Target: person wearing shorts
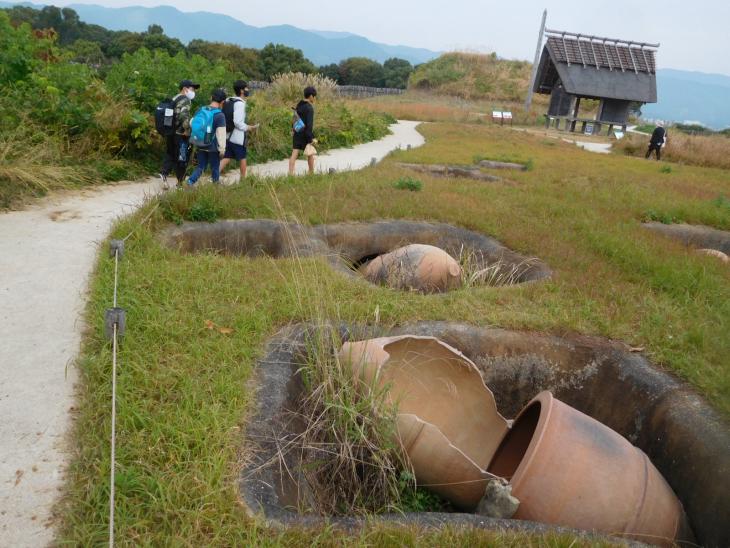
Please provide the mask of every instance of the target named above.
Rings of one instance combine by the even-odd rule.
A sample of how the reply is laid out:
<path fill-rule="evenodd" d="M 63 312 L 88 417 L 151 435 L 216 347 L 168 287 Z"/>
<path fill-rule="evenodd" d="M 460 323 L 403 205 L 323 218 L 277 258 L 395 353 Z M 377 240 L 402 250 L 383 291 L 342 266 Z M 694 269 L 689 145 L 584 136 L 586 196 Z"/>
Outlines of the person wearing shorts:
<path fill-rule="evenodd" d="M 227 99 L 227 102 L 232 102 L 232 130 L 227 135 L 226 152 L 220 167 L 221 173 L 233 158 L 239 162 L 240 175 L 241 179 L 246 178 L 247 164 L 247 132 L 257 129 L 258 125 L 250 125 L 246 124 L 246 99 L 249 95 L 249 89 L 246 81 L 238 80 L 234 83 L 234 96 Z M 223 108 L 225 112 L 230 109 Z"/>
<path fill-rule="evenodd" d="M 314 117 L 314 109 L 313 105 L 316 99 L 317 93 L 315 87 L 309 86 L 304 89 L 304 99 L 299 102 L 295 109 L 297 115 L 304 123 L 304 127 L 300 132 L 293 131 L 293 149 L 289 161 L 289 175 L 293 177 L 295 169 L 295 164 L 300 152 L 309 150 L 314 151 L 313 145 L 317 144 L 317 140 L 314 137 L 313 131 Z M 314 174 L 315 152 L 307 153 L 307 158 L 309 174 Z"/>

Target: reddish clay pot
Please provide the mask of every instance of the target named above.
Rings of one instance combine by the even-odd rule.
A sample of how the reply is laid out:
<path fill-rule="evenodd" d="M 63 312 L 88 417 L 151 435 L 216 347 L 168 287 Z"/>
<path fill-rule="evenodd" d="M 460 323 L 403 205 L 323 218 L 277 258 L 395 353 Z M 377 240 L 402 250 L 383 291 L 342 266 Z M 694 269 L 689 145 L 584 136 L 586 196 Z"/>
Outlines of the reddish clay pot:
<path fill-rule="evenodd" d="M 512 486 L 512 494 L 521 501 L 514 518 L 626 536 L 651 544 L 670 545 L 675 539 L 682 540 L 690 536 L 682 506 L 670 487 L 645 454 L 613 430 L 554 398 L 550 392 L 540 392 L 520 413 L 502 440 L 487 469 L 491 473 L 508 479 Z"/>
<path fill-rule="evenodd" d="M 428 488 L 451 502 L 455 507 L 469 511 L 473 510 L 484 496 L 488 480 L 495 477 L 488 474 L 458 448 L 453 445 L 435 425 L 424 421 L 412 414 L 397 414 L 397 432 L 399 440 L 407 455 L 416 476 L 418 486 Z"/>
<path fill-rule="evenodd" d="M 397 405 L 397 440 L 403 447 L 412 465 L 418 485 L 431 489 L 450 501 L 458 508 L 469 511 L 474 509 L 484 495 L 487 482 L 491 477 L 485 469 L 508 427 L 507 422 L 499 413 L 492 393 L 486 386 L 476 366 L 460 352 L 435 338 L 405 335 L 344 343 L 339 355 L 341 362 L 351 364 L 353 378 L 369 388 L 388 388 L 386 403 Z"/>
<path fill-rule="evenodd" d="M 362 270 L 363 275 L 370 281 L 377 284 L 382 283 L 389 287 L 398 289 L 415 290 L 423 292 L 443 292 L 459 286 L 461 282 L 461 268 L 456 260 L 440 248 L 434 246 L 421 244 L 412 244 L 379 256 L 364 266 Z"/>

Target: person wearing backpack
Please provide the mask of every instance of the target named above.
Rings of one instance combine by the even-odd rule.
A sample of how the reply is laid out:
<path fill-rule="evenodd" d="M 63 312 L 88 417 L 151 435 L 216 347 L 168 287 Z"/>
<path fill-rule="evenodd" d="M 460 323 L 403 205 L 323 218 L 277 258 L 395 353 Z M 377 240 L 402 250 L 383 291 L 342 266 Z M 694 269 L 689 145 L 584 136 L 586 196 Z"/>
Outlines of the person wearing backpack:
<path fill-rule="evenodd" d="M 246 143 L 248 131 L 257 129 L 258 125 L 246 125 L 246 99 L 249 95 L 248 83 L 240 79 L 233 83 L 235 96 L 227 98 L 223 110 L 226 120 L 227 139 L 225 156 L 220 165 L 221 173 L 232 159 L 239 161 L 240 175 L 241 180 L 246 177 L 247 163 L 247 148 Z"/>
<path fill-rule="evenodd" d="M 294 109 L 294 118 L 292 126 L 293 146 L 292 154 L 289 160 L 289 175 L 293 177 L 295 170 L 295 164 L 300 152 L 304 152 L 307 157 L 308 166 L 310 175 L 314 173 L 314 167 L 316 151 L 313 146 L 318 143 L 313 134 L 314 124 L 314 105 L 317 94 L 315 87 L 307 86 L 304 90 L 304 99 L 300 101 Z"/>
<path fill-rule="evenodd" d="M 212 182 L 218 183 L 220 174 L 220 160 L 224 157 L 226 149 L 226 124 L 225 117 L 221 109 L 226 99 L 226 92 L 222 89 L 215 89 L 211 95 L 211 103 L 198 110 L 191 121 L 191 134 L 190 141 L 197 149 L 197 160 L 198 164 L 188 180 L 189 187 L 195 185 L 206 168 L 210 165 Z"/>
<path fill-rule="evenodd" d="M 195 96 L 195 90 L 201 86 L 186 78 L 179 83 L 179 93 L 174 97 L 163 102 L 157 107 L 156 118 L 157 130 L 165 137 L 165 154 L 162 167 L 159 174 L 165 189 L 169 189 L 168 175 L 174 170 L 177 181 L 175 188 L 184 181 L 190 156 L 191 148 L 189 143 L 191 114 L 191 102 Z M 172 110 L 172 120 L 168 117 Z"/>

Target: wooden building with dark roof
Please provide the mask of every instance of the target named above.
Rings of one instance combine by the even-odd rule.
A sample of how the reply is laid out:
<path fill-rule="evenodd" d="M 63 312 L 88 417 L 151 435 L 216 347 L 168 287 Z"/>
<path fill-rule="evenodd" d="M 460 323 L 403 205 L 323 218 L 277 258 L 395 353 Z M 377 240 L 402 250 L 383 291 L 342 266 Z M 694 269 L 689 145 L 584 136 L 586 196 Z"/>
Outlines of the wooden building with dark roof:
<path fill-rule="evenodd" d="M 578 34 L 560 31 L 546 30 L 547 39 L 542 52 L 533 86 L 533 92 L 551 95 L 546 121 L 547 128 L 553 123 L 559 129 L 562 120 L 565 124 L 564 129 L 575 131 L 577 122 L 581 122 L 583 132 L 589 123 L 593 125 L 595 133 L 599 133 L 603 125 L 607 125 L 609 133 L 616 124 L 625 131 L 631 103 L 655 103 L 657 99 L 656 74 L 656 52 L 659 45 Z M 580 118 L 579 113 L 581 98 L 600 100 L 596 119 Z"/>

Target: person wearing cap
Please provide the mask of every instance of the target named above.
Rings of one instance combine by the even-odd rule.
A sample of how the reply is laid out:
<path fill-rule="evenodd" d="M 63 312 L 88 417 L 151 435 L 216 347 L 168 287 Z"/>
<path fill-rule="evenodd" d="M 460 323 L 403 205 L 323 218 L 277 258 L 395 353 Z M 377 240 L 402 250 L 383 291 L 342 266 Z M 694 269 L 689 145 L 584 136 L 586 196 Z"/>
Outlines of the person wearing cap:
<path fill-rule="evenodd" d="M 226 150 L 224 159 L 221 161 L 220 168 L 221 173 L 232 159 L 236 159 L 239 163 L 240 175 L 241 179 L 246 178 L 247 161 L 246 132 L 257 129 L 258 125 L 250 125 L 246 124 L 246 99 L 249 95 L 248 83 L 242 80 L 236 80 L 233 85 L 235 95 L 227 99 L 224 109 L 224 114 L 228 117 L 230 112 L 232 118 L 233 128 L 231 132 L 227 134 Z"/>
<path fill-rule="evenodd" d="M 222 89 L 215 89 L 211 95 L 211 101 L 208 108 L 219 110 L 214 115 L 212 128 L 215 138 L 207 145 L 197 147 L 197 166 L 188 180 L 188 184 L 191 188 L 195 184 L 206 169 L 210 164 L 211 172 L 211 178 L 214 183 L 218 183 L 220 175 L 220 161 L 224 157 L 226 149 L 226 127 L 225 116 L 221 110 L 226 99 L 226 92 Z"/>
<path fill-rule="evenodd" d="M 667 138 L 667 133 L 663 125 L 664 125 L 660 120 L 657 125 L 652 134 L 650 141 L 648 150 L 645 156 L 646 160 L 650 158 L 652 151 L 655 151 L 657 162 L 661 159 L 661 147 L 666 144 Z"/>
<path fill-rule="evenodd" d="M 311 86 L 307 86 L 304 90 L 304 99 L 299 102 L 295 109 L 297 115 L 304 123 L 304 128 L 299 132 L 293 132 L 293 149 L 289 161 L 289 176 L 294 175 L 296 161 L 300 152 L 303 151 L 307 157 L 309 174 L 314 174 L 314 167 L 316 151 L 313 145 L 318 144 L 313 134 L 314 114 L 314 109 L 313 104 L 315 103 L 317 92 L 315 88 Z"/>
<path fill-rule="evenodd" d="M 201 86 L 188 79 L 180 81 L 179 92 L 173 99 L 174 106 L 175 134 L 166 137 L 166 148 L 160 175 L 165 189 L 169 188 L 167 177 L 174 170 L 178 185 L 184 181 L 191 151 L 189 142 L 191 114 L 191 102 L 195 96 L 195 90 Z"/>

